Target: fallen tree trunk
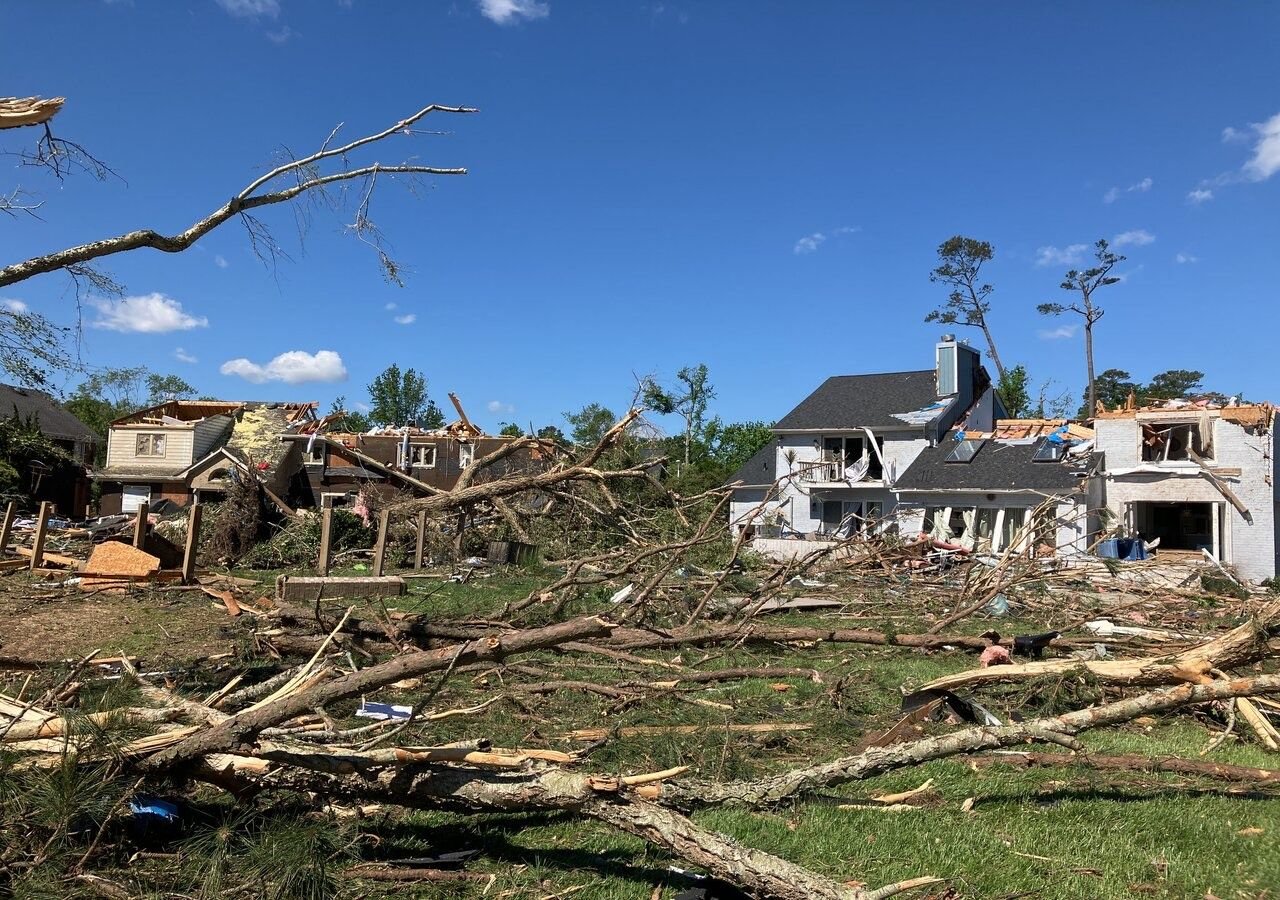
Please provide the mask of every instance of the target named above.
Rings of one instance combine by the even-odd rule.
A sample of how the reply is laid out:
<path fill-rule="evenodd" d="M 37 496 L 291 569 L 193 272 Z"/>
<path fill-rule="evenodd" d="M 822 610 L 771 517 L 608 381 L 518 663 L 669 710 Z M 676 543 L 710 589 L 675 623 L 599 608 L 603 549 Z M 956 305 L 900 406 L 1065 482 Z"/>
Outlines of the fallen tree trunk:
<path fill-rule="evenodd" d="M 690 781 L 664 784 L 661 797 L 681 808 L 728 804 L 755 806 L 774 804 L 826 788 L 947 757 L 1035 742 L 1061 743 L 1075 750 L 1082 749 L 1071 737 L 1091 728 L 1118 724 L 1145 715 L 1166 712 L 1185 705 L 1263 693 L 1280 693 L 1280 675 L 1267 675 L 1250 678 L 1214 681 L 1208 684 L 1185 684 L 1148 693 L 1109 704 L 1007 726 L 979 726 L 912 742 L 869 749 L 856 755 L 758 780 L 722 783 Z"/>
<path fill-rule="evenodd" d="M 263 706 L 240 713 L 215 726 L 200 731 L 176 744 L 139 761 L 135 766 L 143 771 L 157 771 L 191 761 L 208 753 L 229 752 L 248 744 L 265 728 L 279 724 L 322 705 L 370 691 L 399 680 L 474 662 L 504 659 L 513 654 L 548 648 L 560 643 L 577 639 L 607 636 L 613 626 L 596 617 L 571 620 L 546 627 L 506 633 L 455 646 L 403 655 L 374 666 L 323 683 Z"/>
<path fill-rule="evenodd" d="M 974 767 L 986 767 L 1004 765 L 1027 768 L 1036 767 L 1078 767 L 1098 770 L 1174 774 L 1208 778 L 1246 784 L 1252 787 L 1263 787 L 1280 783 L 1280 770 L 1267 769 L 1175 757 L 1147 757 L 1140 754 L 1103 755 L 1090 753 L 1061 753 L 1018 751 L 1002 751 L 974 757 L 967 762 Z"/>
<path fill-rule="evenodd" d="M 705 829 L 678 812 L 644 799 L 634 790 L 602 790 L 592 786 L 602 781 L 556 769 L 512 774 L 445 766 L 419 766 L 360 776 L 338 776 L 292 768 L 278 770 L 265 776 L 242 775 L 243 781 L 264 788 L 278 788 L 352 800 L 381 802 L 406 807 L 469 813 L 560 810 L 573 811 L 639 837 L 743 889 L 760 900 L 879 900 L 912 888 L 936 882 L 933 878 L 919 879 L 871 891 L 851 887 L 766 852 L 746 847 L 726 835 Z M 201 773 L 214 783 L 225 784 L 227 771 Z"/>
<path fill-rule="evenodd" d="M 1183 682 L 1202 682 L 1210 678 L 1212 669 L 1226 670 L 1260 660 L 1271 654 L 1267 639 L 1280 631 L 1280 600 L 1268 604 L 1249 621 L 1211 641 L 1176 654 L 1130 660 L 1086 660 L 1066 659 L 1046 660 L 1014 665 L 997 665 L 941 677 L 921 686 L 920 691 L 939 689 L 951 690 L 981 684 L 1024 680 L 1047 675 L 1086 674 L 1104 683 L 1123 685 L 1156 685 Z"/>

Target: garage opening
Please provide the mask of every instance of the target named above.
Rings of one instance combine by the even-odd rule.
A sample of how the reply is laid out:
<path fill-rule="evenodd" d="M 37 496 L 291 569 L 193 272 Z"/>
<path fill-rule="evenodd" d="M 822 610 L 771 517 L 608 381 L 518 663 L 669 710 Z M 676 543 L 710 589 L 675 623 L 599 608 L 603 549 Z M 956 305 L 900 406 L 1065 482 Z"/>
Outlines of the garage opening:
<path fill-rule="evenodd" d="M 1198 553 L 1202 550 L 1207 550 L 1220 560 L 1224 560 L 1219 531 L 1215 521 L 1218 504 L 1203 502 L 1138 502 L 1133 504 L 1133 529 L 1149 543 L 1159 540 L 1157 552 L 1182 551 Z"/>

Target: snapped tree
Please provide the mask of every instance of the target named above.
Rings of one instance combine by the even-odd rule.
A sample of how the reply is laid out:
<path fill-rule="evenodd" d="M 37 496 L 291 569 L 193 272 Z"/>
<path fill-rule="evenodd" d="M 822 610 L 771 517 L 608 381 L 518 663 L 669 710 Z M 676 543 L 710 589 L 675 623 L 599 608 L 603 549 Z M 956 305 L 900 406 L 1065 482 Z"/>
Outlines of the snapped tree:
<path fill-rule="evenodd" d="M 1104 316 L 1105 310 L 1095 303 L 1093 296 L 1097 289 L 1117 283 L 1122 279 L 1110 274 L 1114 267 L 1127 258 L 1111 251 L 1105 238 L 1096 241 L 1094 253 L 1097 264 L 1083 271 L 1073 269 L 1068 271 L 1060 285 L 1061 289 L 1078 294 L 1080 299 L 1069 304 L 1050 302 L 1039 304 L 1037 309 L 1043 315 L 1058 316 L 1069 312 L 1080 316 L 1083 320 L 1087 371 L 1087 415 L 1092 416 L 1097 408 L 1096 382 L 1094 369 L 1093 326 Z"/>
<path fill-rule="evenodd" d="M 679 414 L 685 421 L 683 462 L 686 467 L 690 464 L 694 434 L 703 428 L 709 403 L 716 396 L 715 389 L 709 381 L 709 369 L 704 363 L 691 367 L 682 367 L 677 374 L 677 379 L 683 386 L 672 390 L 665 390 L 650 378 L 643 383 L 643 394 L 646 406 L 662 414 Z"/>
<path fill-rule="evenodd" d="M 984 335 L 990 356 L 1001 381 L 1005 379 L 1006 371 L 1001 361 L 987 318 L 990 308 L 989 297 L 994 289 L 990 283 L 980 283 L 981 270 L 984 264 L 994 259 L 994 249 L 989 242 L 958 235 L 941 243 L 937 251 L 939 264 L 930 273 L 930 281 L 947 285 L 950 289 L 946 304 L 930 312 L 925 318 L 925 322 L 937 322 L 948 325 L 961 325 L 980 329 Z"/>

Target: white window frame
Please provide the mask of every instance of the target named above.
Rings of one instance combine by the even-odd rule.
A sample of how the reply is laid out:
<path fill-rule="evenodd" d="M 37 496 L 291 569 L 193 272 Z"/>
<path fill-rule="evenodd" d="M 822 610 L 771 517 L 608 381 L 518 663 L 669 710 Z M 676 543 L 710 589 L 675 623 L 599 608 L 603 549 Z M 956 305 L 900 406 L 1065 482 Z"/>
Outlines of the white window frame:
<path fill-rule="evenodd" d="M 468 443 L 459 443 L 459 465 L 460 469 L 465 469 L 473 463 L 474 459 L 474 447 Z"/>
<path fill-rule="evenodd" d="M 421 468 L 428 469 L 435 468 L 438 455 L 436 445 L 432 443 L 410 443 L 409 448 L 408 459 L 404 458 L 404 444 L 399 445 L 398 454 L 400 458 L 400 468 Z M 430 463 L 413 462 L 415 455 L 419 455 L 423 451 L 430 451 Z"/>
<path fill-rule="evenodd" d="M 167 451 L 167 434 L 156 432 L 135 434 L 135 458 L 165 458 Z M 157 441 L 160 449 L 156 452 Z M 144 446 L 148 448 L 144 453 L 143 448 Z"/>
<path fill-rule="evenodd" d="M 351 492 L 321 492 L 321 508 L 338 508 L 347 504 L 351 498 Z M 335 507 L 334 499 L 340 499 L 344 502 L 337 507 Z"/>

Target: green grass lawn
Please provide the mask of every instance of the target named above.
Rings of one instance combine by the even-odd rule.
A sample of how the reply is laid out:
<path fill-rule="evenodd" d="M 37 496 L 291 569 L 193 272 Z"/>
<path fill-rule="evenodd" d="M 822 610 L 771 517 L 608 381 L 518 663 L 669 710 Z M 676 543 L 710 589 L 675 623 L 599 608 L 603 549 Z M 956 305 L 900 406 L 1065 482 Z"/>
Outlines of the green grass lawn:
<path fill-rule="evenodd" d="M 957 897 L 1118 898 L 1132 897 L 1259 898 L 1280 891 L 1280 798 L 1202 779 L 1132 772 L 971 766 L 960 756 L 833 789 L 826 794 L 770 810 L 710 809 L 694 813 L 695 822 L 834 878 L 880 884 L 922 875 L 941 876 Z M 648 691 L 634 704 L 568 689 L 540 696 L 513 694 L 476 714 L 416 727 L 398 743 L 434 744 L 485 737 L 500 747 L 580 748 L 564 734 L 585 727 L 686 724 L 702 726 L 699 734 L 614 737 L 579 766 L 580 771 L 626 775 L 687 765 L 700 780 L 753 778 L 850 754 L 865 735 L 882 731 L 898 719 L 903 689 L 977 664 L 972 655 L 822 644 L 643 651 L 644 656 L 695 671 L 761 666 L 816 669 L 821 681 L 795 677 L 736 680 L 671 691 Z M 603 825 L 567 815 L 464 815 L 388 810 L 343 825 L 343 859 L 393 859 L 473 847 L 485 851 L 468 868 L 497 876 L 494 884 L 384 885 L 343 879 L 340 893 L 346 897 L 496 898 L 650 898 L 660 884 L 670 899 L 683 884 L 667 870 L 682 861 Z M 428 704 L 432 710 L 469 706 L 501 692 L 508 683 L 563 679 L 607 684 L 675 678 L 673 670 L 587 655 L 541 652 L 513 661 L 545 671 L 541 676 L 499 668 L 455 672 Z M 413 579 L 409 595 L 389 605 L 436 620 L 486 619 L 551 578 L 533 570 L 475 578 L 465 586 L 436 579 Z M 1214 734 L 1190 714 L 1086 734 L 1083 742 L 1094 751 L 1197 757 Z M 982 703 L 1003 719 L 1016 712 L 1029 716 L 1079 707 L 1103 696 L 1096 684 L 1057 680 L 981 691 Z M 901 812 L 839 806 L 874 794 L 912 789 L 931 778 L 938 797 L 932 806 Z M 1280 768 L 1280 757 L 1247 740 L 1228 740 L 1209 760 Z M 768 617 L 769 624 L 877 627 L 875 620 L 791 614 Z M 805 723 L 808 731 L 768 734 L 729 733 L 727 723 Z M 880 624 L 902 633 L 923 629 L 919 605 L 908 604 Z M 603 588 L 574 603 L 572 613 L 609 612 Z M 1002 619 L 996 625 L 1007 634 L 1042 631 L 1044 621 Z M 174 685 L 192 697 L 219 685 L 204 673 Z M 416 704 L 425 689 L 382 692 L 368 699 Z M 978 634 L 994 623 L 976 617 L 956 629 Z M 328 710 L 338 718 L 355 712 L 352 700 Z M 144 625 L 174 620 L 139 614 Z"/>

